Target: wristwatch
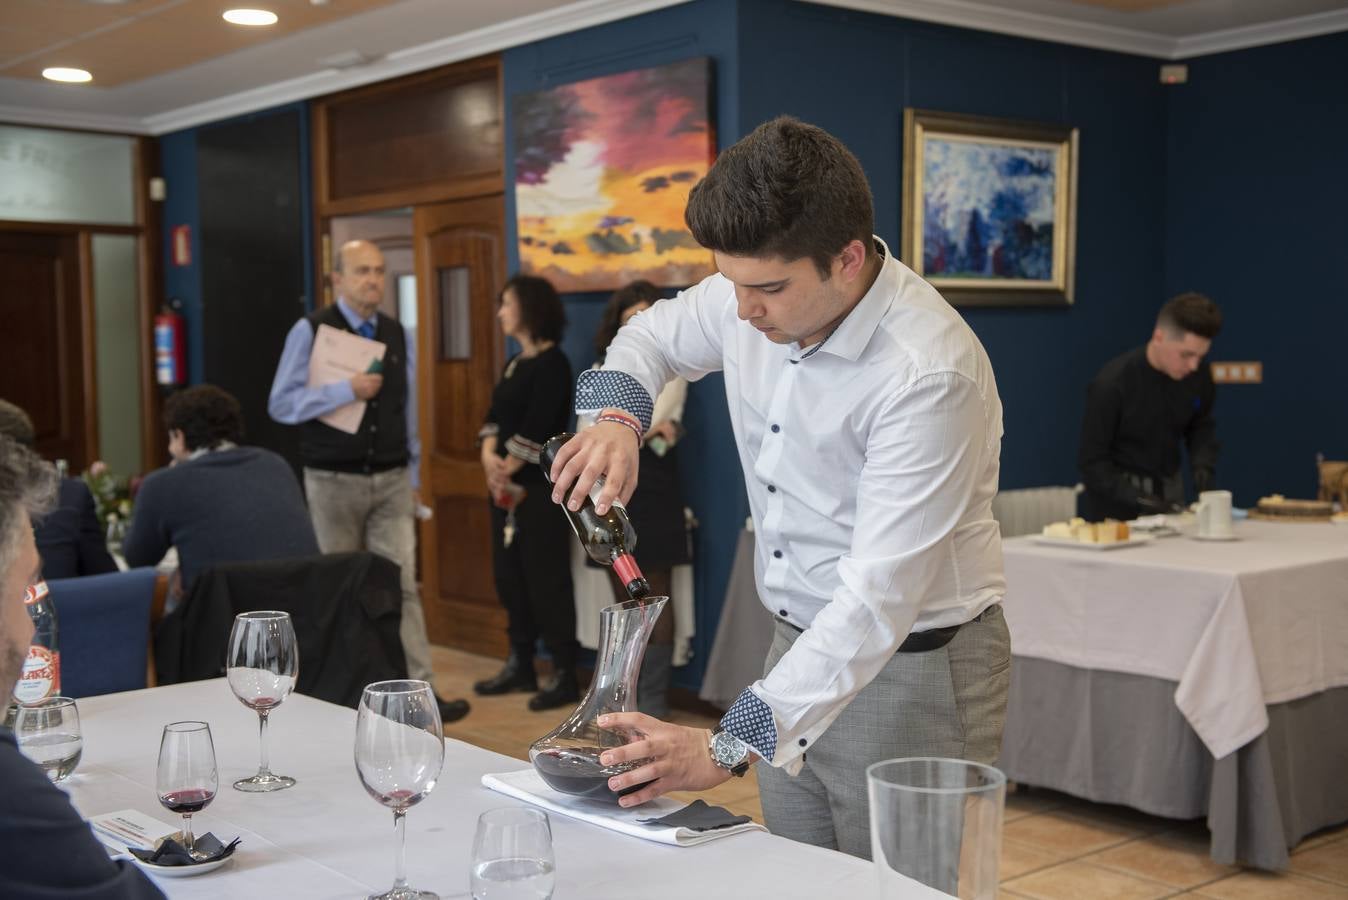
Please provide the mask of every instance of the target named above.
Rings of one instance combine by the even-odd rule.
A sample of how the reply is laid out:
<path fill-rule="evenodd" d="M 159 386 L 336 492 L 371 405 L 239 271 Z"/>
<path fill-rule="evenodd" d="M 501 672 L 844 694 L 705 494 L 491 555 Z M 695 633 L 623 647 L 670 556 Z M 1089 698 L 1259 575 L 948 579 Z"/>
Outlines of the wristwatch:
<path fill-rule="evenodd" d="M 749 768 L 751 749 L 747 744 L 719 725 L 713 730 L 709 744 L 709 749 L 714 763 L 737 777 L 743 777 Z"/>

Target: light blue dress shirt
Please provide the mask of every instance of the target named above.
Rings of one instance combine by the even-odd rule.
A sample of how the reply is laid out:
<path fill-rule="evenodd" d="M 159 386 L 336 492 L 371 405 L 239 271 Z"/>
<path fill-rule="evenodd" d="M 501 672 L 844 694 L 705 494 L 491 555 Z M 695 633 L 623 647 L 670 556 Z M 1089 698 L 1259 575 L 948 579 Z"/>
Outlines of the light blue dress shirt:
<path fill-rule="evenodd" d="M 315 419 L 357 399 L 349 381 L 344 380 L 310 388 L 308 384 L 309 360 L 312 347 L 314 330 L 306 319 L 300 318 L 288 333 L 269 398 L 268 410 L 271 417 L 280 423 L 295 425 Z M 405 415 L 409 458 L 408 469 L 413 490 L 419 489 L 419 466 L 421 451 L 418 427 L 416 395 L 416 355 L 414 335 L 405 329 L 407 398 Z M 365 322 L 377 325 L 377 313 L 364 321 L 339 297 L 336 305 L 354 332 Z"/>

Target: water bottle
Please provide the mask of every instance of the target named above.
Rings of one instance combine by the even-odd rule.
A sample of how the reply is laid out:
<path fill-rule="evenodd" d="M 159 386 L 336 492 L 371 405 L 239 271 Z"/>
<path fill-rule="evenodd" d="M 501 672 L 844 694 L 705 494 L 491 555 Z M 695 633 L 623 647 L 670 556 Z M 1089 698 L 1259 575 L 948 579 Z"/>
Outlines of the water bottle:
<path fill-rule="evenodd" d="M 25 596 L 26 608 L 34 623 L 35 631 L 20 677 L 14 689 L 14 699 L 26 706 L 60 694 L 60 661 L 56 612 L 45 581 L 39 581 L 27 589 Z"/>

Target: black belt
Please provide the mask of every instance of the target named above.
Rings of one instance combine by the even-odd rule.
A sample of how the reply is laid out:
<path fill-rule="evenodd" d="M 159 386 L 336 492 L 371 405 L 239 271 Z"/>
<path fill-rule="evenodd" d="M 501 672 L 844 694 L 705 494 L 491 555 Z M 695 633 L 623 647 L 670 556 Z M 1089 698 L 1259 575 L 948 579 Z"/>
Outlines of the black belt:
<path fill-rule="evenodd" d="M 920 632 L 911 632 L 898 648 L 896 652 L 903 653 L 919 653 L 939 649 L 950 642 L 964 624 L 980 621 L 987 612 L 986 609 L 969 622 L 960 625 L 943 627 Z M 802 634 L 804 629 L 779 617 L 773 617 L 776 621 L 789 627 Z"/>

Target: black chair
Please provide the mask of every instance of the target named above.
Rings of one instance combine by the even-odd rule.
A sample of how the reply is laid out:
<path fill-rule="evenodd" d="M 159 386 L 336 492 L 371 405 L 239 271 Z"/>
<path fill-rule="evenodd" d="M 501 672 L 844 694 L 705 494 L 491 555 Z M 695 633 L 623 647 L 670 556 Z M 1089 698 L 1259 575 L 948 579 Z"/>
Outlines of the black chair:
<path fill-rule="evenodd" d="M 63 695 L 78 698 L 146 688 L 151 608 L 155 591 L 156 571 L 148 567 L 121 572 L 48 581 L 48 585 L 57 617 L 61 672 L 61 691 Z"/>
<path fill-rule="evenodd" d="M 264 562 L 223 564 L 200 572 L 180 606 L 163 618 L 154 636 L 158 683 L 169 684 L 224 676 L 228 638 L 235 616 L 241 612 L 272 609 L 291 613 L 299 648 L 299 669 L 296 691 L 355 709 L 368 682 L 408 677 L 399 631 L 401 619 L 401 593 L 398 566 L 385 558 L 365 551 Z"/>

